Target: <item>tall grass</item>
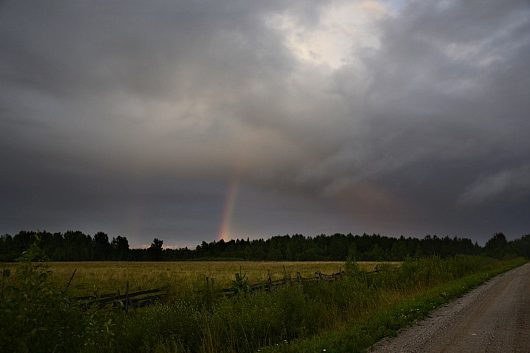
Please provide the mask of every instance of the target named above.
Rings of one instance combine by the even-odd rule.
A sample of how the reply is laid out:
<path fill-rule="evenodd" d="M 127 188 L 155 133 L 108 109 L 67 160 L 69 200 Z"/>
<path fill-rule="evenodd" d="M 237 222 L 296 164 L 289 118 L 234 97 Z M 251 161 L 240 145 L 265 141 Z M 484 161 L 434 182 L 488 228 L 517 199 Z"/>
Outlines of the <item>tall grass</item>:
<path fill-rule="evenodd" d="M 199 293 L 190 290 L 177 291 L 164 303 L 125 314 L 121 311 L 103 315 L 94 312 L 81 314 L 69 304 L 67 308 L 76 314 L 72 318 L 75 328 L 69 329 L 79 342 L 71 352 L 185 352 L 216 353 L 255 352 L 268 346 L 277 349 L 294 347 L 291 342 L 327 332 L 339 331 L 357 323 L 366 322 L 373 314 L 435 287 L 474 273 L 482 273 L 506 266 L 506 263 L 483 257 L 457 257 L 445 260 L 434 258 L 407 261 L 399 268 L 381 265 L 377 274 L 370 274 L 362 270 L 354 263 L 346 264 L 347 277 L 332 283 L 325 282 L 297 283 L 269 292 L 240 293 L 231 299 L 206 291 Z M 57 339 L 48 331 L 39 331 L 36 335 L 52 342 Z M 29 352 L 36 351 L 29 340 L 25 340 Z M 23 310 L 20 302 L 15 310 Z M 0 333 L 1 340 L 7 339 Z M 94 315 L 89 320 L 86 315 Z M 60 320 L 55 315 L 53 320 Z"/>
<path fill-rule="evenodd" d="M 479 270 L 448 281 L 441 281 L 433 286 L 425 287 L 416 291 L 404 292 L 398 297 L 393 296 L 387 297 L 388 304 L 369 308 L 365 311 L 362 319 L 351 321 L 341 329 L 323 332 L 317 335 L 300 339 L 289 344 L 273 346 L 260 350 L 264 353 L 306 353 L 319 352 L 342 353 L 356 353 L 365 352 L 375 343 L 384 337 L 396 335 L 398 330 L 426 316 L 435 308 L 461 295 L 490 278 L 498 274 L 525 263 L 525 259 L 519 258 L 500 262 L 493 266 L 487 266 Z"/>
<path fill-rule="evenodd" d="M 85 262 L 49 262 L 45 264 L 50 272 L 49 280 L 57 286 L 62 289 L 70 278 L 73 272 L 77 270 L 68 291 L 71 295 L 90 295 L 94 293 L 109 293 L 124 290 L 127 282 L 131 291 L 161 287 L 170 287 L 176 291 L 180 291 L 184 288 L 204 285 L 206 277 L 214 280 L 216 287 L 226 287 L 230 286 L 235 274 L 241 269 L 250 283 L 265 282 L 270 274 L 273 280 L 282 279 L 286 271 L 293 279 L 298 271 L 304 277 L 314 276 L 315 272 L 334 273 L 344 269 L 344 262 L 328 262 L 318 261 L 296 262 L 246 261 L 193 261 L 159 262 L 130 262 L 89 261 Z M 378 262 L 363 262 L 359 265 L 368 271 L 373 270 Z M 15 269 L 16 263 L 3 263 L 0 267 Z"/>

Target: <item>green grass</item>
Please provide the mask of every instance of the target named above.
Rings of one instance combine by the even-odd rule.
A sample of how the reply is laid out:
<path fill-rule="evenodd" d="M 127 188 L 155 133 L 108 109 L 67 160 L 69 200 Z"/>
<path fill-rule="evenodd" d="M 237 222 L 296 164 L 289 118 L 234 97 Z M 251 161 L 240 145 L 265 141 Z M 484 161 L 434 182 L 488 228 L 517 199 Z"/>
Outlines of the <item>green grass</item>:
<path fill-rule="evenodd" d="M 502 273 L 527 262 L 521 258 L 503 262 L 497 266 L 438 285 L 426 290 L 411 293 L 407 297 L 390 299 L 388 305 L 365 312 L 361 320 L 338 330 L 324 333 L 316 336 L 260 350 L 265 353 L 307 353 L 311 352 L 350 353 L 363 352 L 382 338 L 396 335 L 400 329 L 404 328 L 425 317 L 434 309 L 459 297 L 491 278 Z"/>
<path fill-rule="evenodd" d="M 229 298 L 210 292 L 195 292 L 189 287 L 185 290 L 174 290 L 166 302 L 126 314 L 121 310 L 90 310 L 84 313 L 66 296 L 61 294 L 53 278 L 40 270 L 28 267 L 11 277 L 0 304 L 0 345 L 11 352 L 150 352 L 247 353 L 260 351 L 273 352 L 321 352 L 324 348 L 328 352 L 360 352 L 382 337 L 394 334 L 402 327 L 425 315 L 435 307 L 463 293 L 491 276 L 523 263 L 524 259 L 500 261 L 482 257 L 466 257 L 462 256 L 444 260 L 435 258 L 405 261 L 401 266 L 380 265 L 381 272 L 369 275 L 356 264 L 350 263 L 345 266 L 348 275 L 344 279 L 331 283 L 324 282 L 296 283 L 271 292 L 245 293 Z"/>

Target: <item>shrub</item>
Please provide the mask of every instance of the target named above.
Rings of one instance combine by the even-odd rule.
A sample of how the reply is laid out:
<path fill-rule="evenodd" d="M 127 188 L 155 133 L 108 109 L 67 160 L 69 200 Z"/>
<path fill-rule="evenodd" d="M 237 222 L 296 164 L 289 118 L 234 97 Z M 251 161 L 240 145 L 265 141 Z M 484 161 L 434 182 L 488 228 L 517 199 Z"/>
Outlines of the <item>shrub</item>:
<path fill-rule="evenodd" d="M 94 346 L 102 347 L 104 342 L 113 343 L 109 338 L 112 334 L 112 321 L 109 313 L 92 308 L 85 312 L 71 299 L 49 281 L 49 274 L 45 267 L 33 265 L 29 262 L 24 262 L 17 265 L 15 277 L 3 290 L 3 294 L 0 304 L 0 345 L 5 352 L 30 352 L 34 353 L 45 352 L 74 352 L 81 351 Z"/>
<path fill-rule="evenodd" d="M 49 284 L 47 271 L 41 267 L 34 267 L 29 261 L 18 265 L 16 272 L 16 279 L 4 289 L 4 296 L 0 304 L 0 345 L 8 352 L 73 352 L 82 344 L 83 322 L 83 316 L 78 307 L 72 304 L 68 297 Z"/>

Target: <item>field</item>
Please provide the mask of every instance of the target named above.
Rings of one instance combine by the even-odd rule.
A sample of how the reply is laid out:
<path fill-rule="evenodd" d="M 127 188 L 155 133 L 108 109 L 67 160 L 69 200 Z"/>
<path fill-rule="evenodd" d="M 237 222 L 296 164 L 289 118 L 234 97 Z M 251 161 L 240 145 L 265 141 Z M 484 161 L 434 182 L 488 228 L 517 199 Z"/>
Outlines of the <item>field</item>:
<path fill-rule="evenodd" d="M 5 264 L 12 271 L 3 271 L 0 307 L 0 345 L 10 352 L 114 352 L 231 353 L 272 352 L 277 353 L 330 352 L 341 353 L 362 352 L 380 338 L 394 334 L 400 328 L 427 314 L 431 310 L 496 274 L 522 264 L 526 260 L 518 259 L 501 261 L 483 257 L 460 256 L 446 259 L 436 257 L 408 260 L 397 266 L 393 264 L 363 263 L 281 262 L 226 262 L 122 263 L 99 262 L 85 263 L 50 263 L 45 266 L 27 263 Z M 82 307 L 70 296 L 93 291 L 113 291 L 122 287 L 127 281 L 136 289 L 166 285 L 170 286 L 168 298 L 158 304 L 125 312 L 123 307 Z M 292 275 L 297 272 L 309 277 L 317 271 L 329 273 L 345 270 L 344 276 L 336 281 L 293 282 L 268 292 L 243 290 L 232 296 L 225 296 L 216 291 L 198 291 L 206 276 L 215 278 L 220 288 L 229 285 L 241 268 L 251 282 L 265 280 L 268 271 L 276 278 L 282 278 L 284 270 Z M 76 268 L 78 272 L 66 294 L 62 290 Z M 379 272 L 367 273 L 376 266 Z"/>
<path fill-rule="evenodd" d="M 206 278 L 213 279 L 217 287 L 230 287 L 236 273 L 243 272 L 250 283 L 266 282 L 269 274 L 273 280 L 284 278 L 285 272 L 295 279 L 297 271 L 304 277 L 312 277 L 317 272 L 329 274 L 344 270 L 344 262 L 262 262 L 240 261 L 184 261 L 180 262 L 51 262 L 42 264 L 51 272 L 50 279 L 57 287 L 62 288 L 67 284 L 73 272 L 77 270 L 68 290 L 71 295 L 89 295 L 95 293 L 102 293 L 124 291 L 128 280 L 131 291 L 169 286 L 175 291 L 186 288 L 203 286 Z M 374 270 L 378 262 L 359 262 L 360 267 L 368 272 Z M 14 268 L 14 264 L 2 264 L 0 267 Z M 399 261 L 391 264 L 399 265 Z"/>

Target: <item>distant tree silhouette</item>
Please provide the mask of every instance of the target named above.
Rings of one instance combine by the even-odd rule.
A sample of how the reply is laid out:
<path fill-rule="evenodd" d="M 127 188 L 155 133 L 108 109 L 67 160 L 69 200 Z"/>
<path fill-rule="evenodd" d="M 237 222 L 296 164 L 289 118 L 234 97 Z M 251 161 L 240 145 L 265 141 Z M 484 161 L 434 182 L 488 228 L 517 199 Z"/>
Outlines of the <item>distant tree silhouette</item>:
<path fill-rule="evenodd" d="M 154 238 L 154 239 L 151 245 L 148 249 L 150 259 L 153 260 L 158 261 L 162 259 L 162 254 L 163 250 L 162 245 L 163 247 L 163 240 L 157 239 L 159 238 Z"/>
<path fill-rule="evenodd" d="M 99 232 L 94 235 L 94 246 L 95 252 L 94 257 L 98 260 L 105 260 L 109 258 L 111 249 L 111 244 L 110 246 L 108 235 L 102 232 Z"/>
<path fill-rule="evenodd" d="M 495 233 L 493 237 L 488 240 L 485 245 L 485 252 L 488 256 L 498 258 L 503 258 L 506 254 L 508 249 L 508 243 L 506 238 L 503 233 Z"/>
<path fill-rule="evenodd" d="M 402 237 L 392 245 L 391 250 L 391 259 L 394 260 L 399 260 L 411 255 L 410 254 L 409 251 L 407 247 L 406 243 Z"/>
<path fill-rule="evenodd" d="M 514 241 L 513 244 L 514 251 L 520 256 L 523 256 L 530 259 L 530 234 L 528 234 L 521 237 L 521 238 Z"/>
<path fill-rule="evenodd" d="M 118 236 L 114 238 L 113 239 L 111 243 L 111 247 L 113 255 L 113 259 L 118 260 L 126 260 L 128 257 L 129 248 L 129 244 L 127 238 L 122 236 Z"/>
<path fill-rule="evenodd" d="M 348 249 L 348 259 L 352 261 L 356 261 L 358 253 L 357 246 L 355 242 L 352 242 Z"/>
<path fill-rule="evenodd" d="M 128 239 L 123 236 L 116 236 L 109 244 L 109 236 L 101 231 L 92 236 L 76 231 L 68 231 L 64 233 L 21 231 L 13 236 L 8 234 L 0 236 L 0 261 L 14 261 L 33 245 L 30 253 L 35 253 L 36 245 L 43 255 L 34 259 L 48 259 L 56 261 L 111 260 L 153 261 L 166 260 L 217 259 L 306 261 L 313 260 L 328 260 L 343 261 L 348 258 L 360 261 L 387 260 L 402 260 L 408 257 L 438 256 L 447 257 L 461 254 L 468 255 L 486 255 L 500 258 L 518 255 L 530 257 L 530 234 L 509 243 L 503 233 L 497 233 L 487 242 L 484 248 L 466 238 L 451 237 L 439 237 L 435 235 L 427 235 L 423 239 L 407 237 L 394 238 L 374 234 L 370 235 L 336 234 L 329 236 L 323 234 L 312 237 L 307 237 L 300 234 L 276 236 L 266 239 L 241 239 L 226 241 L 222 240 L 209 242 L 204 241 L 193 250 L 187 248 L 177 249 L 163 249 L 163 240 L 155 237 L 149 249 L 130 249 Z"/>

